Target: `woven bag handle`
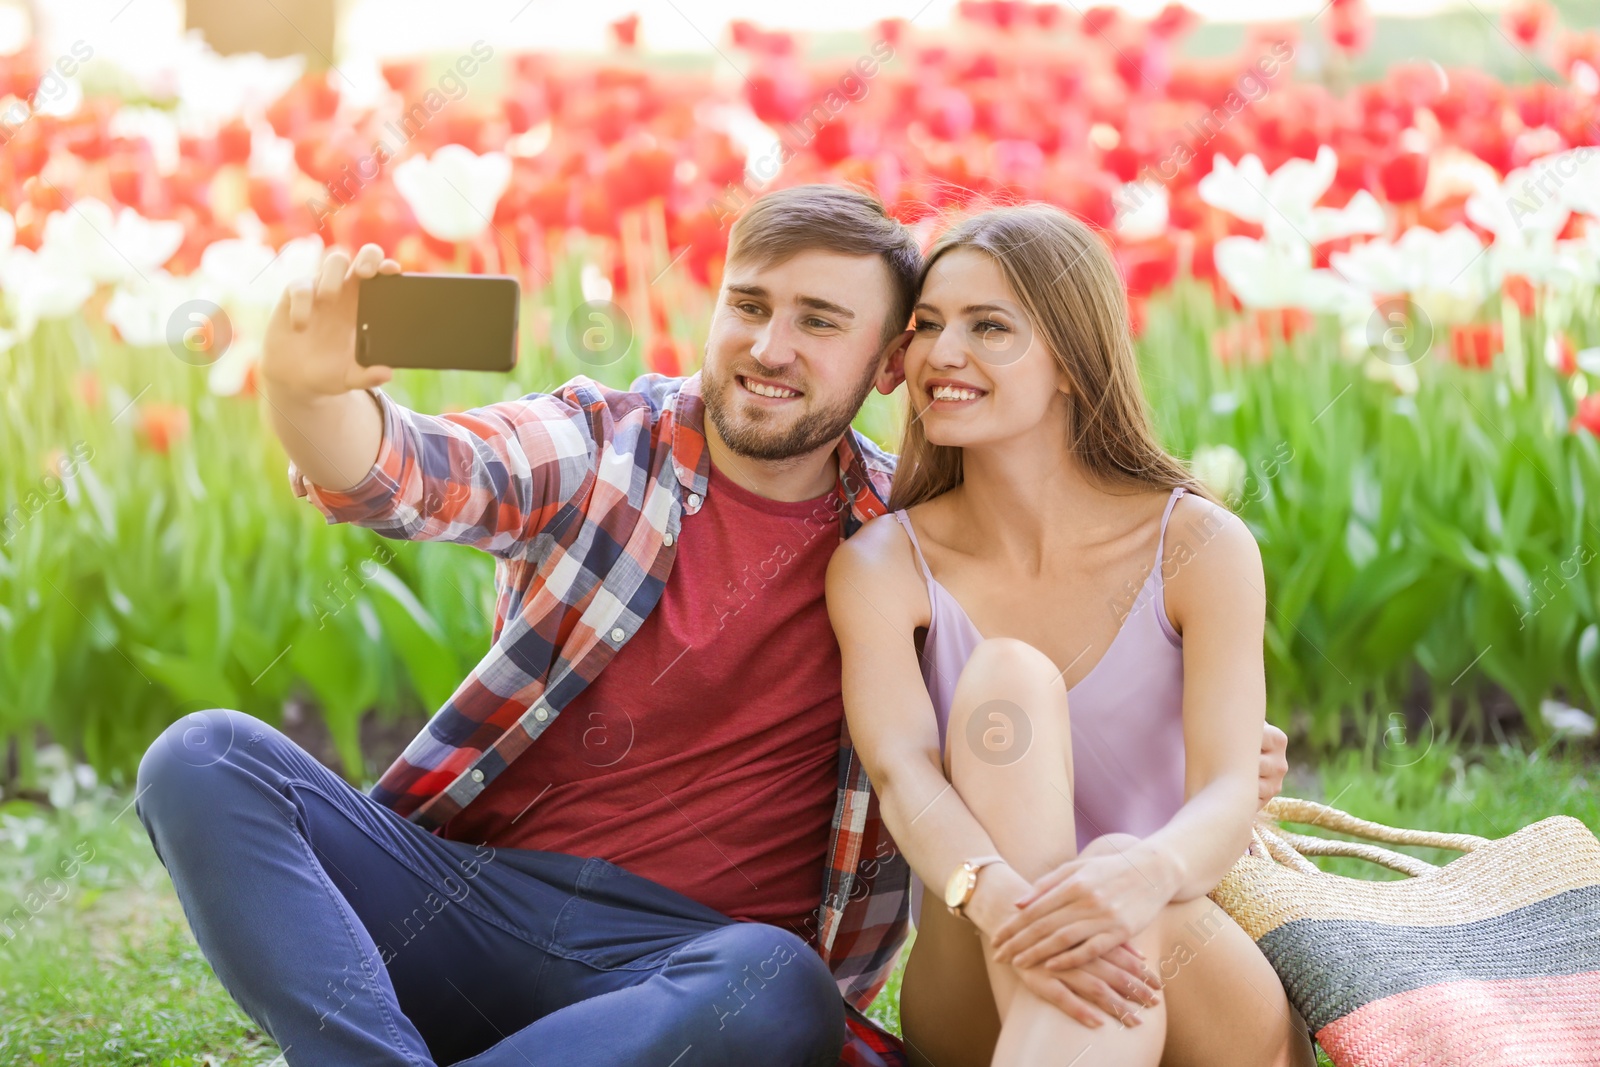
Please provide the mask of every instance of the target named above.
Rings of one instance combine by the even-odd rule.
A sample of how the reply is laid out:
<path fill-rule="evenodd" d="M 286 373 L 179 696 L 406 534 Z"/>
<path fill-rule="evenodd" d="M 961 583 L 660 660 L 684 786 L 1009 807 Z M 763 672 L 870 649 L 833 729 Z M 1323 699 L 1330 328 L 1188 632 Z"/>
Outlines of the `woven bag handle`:
<path fill-rule="evenodd" d="M 1262 854 L 1269 855 L 1279 863 L 1306 874 L 1321 874 L 1321 870 L 1297 852 L 1264 823 L 1258 823 L 1253 826 L 1253 835 L 1254 847 Z"/>
<path fill-rule="evenodd" d="M 1302 856 L 1314 855 L 1351 857 L 1368 861 L 1415 878 L 1437 869 L 1436 865 L 1415 857 L 1363 842 L 1344 841 L 1279 831 L 1282 839 Z"/>
<path fill-rule="evenodd" d="M 1336 808 L 1310 800 L 1278 796 L 1269 801 L 1261 813 L 1274 819 L 1318 827 L 1355 836 L 1398 844 L 1415 845 L 1465 852 L 1490 843 L 1488 839 L 1474 835 L 1396 828 L 1358 818 Z M 1307 854 L 1355 855 L 1347 852 L 1313 852 Z M 1304 838 L 1309 841 L 1322 842 L 1329 839 Z M 1336 845 L 1347 845 L 1351 842 L 1332 842 Z M 1392 857 L 1400 854 L 1389 852 Z"/>
<path fill-rule="evenodd" d="M 1308 855 L 1346 856 L 1363 859 L 1413 877 L 1419 876 L 1436 869 L 1433 865 L 1417 858 L 1363 842 L 1353 842 L 1306 836 L 1285 831 L 1261 822 L 1254 827 L 1255 848 L 1269 855 L 1278 862 L 1305 874 L 1320 875 L 1326 873 L 1304 857 Z"/>

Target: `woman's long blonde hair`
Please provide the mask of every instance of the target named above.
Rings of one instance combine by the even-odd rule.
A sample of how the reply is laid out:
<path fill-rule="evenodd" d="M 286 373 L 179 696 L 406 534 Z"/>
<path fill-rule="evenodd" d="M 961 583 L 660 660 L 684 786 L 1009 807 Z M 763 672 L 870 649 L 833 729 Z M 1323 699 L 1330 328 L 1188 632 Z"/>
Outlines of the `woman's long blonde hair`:
<path fill-rule="evenodd" d="M 957 249 L 975 249 L 995 259 L 1032 323 L 1034 336 L 1052 355 L 1068 384 L 1072 440 L 1069 446 L 1088 473 L 1104 487 L 1171 489 L 1180 485 L 1209 500 L 1216 500 L 1180 462 L 1157 443 L 1141 385 L 1130 331 L 1125 288 L 1109 250 L 1092 229 L 1068 213 L 1046 204 L 996 207 L 960 221 L 937 239 L 923 264 L 919 289 L 941 257 Z M 910 507 L 954 488 L 963 481 L 962 448 L 929 443 L 923 424 L 908 407 L 908 417 L 889 505 L 893 509 Z"/>

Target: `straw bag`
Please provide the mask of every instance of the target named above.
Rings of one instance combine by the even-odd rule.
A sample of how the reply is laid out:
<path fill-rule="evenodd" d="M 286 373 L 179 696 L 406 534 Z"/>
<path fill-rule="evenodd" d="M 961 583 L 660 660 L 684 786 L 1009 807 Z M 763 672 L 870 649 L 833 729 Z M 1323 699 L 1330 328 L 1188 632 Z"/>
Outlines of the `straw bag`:
<path fill-rule="evenodd" d="M 1545 818 L 1501 839 L 1393 828 L 1359 819 L 1321 803 L 1279 796 L 1258 817 L 1252 845 L 1209 896 L 1256 941 L 1319 1044 L 1339 1067 L 1545 1067 L 1600 1064 L 1600 842 L 1579 820 L 1564 816 Z M 1443 867 L 1364 842 L 1323 839 L 1281 830 L 1278 819 L 1372 839 L 1466 852 Z M 1324 873 L 1304 857 L 1311 855 L 1348 856 L 1369 860 L 1410 876 L 1399 881 L 1372 882 Z"/>

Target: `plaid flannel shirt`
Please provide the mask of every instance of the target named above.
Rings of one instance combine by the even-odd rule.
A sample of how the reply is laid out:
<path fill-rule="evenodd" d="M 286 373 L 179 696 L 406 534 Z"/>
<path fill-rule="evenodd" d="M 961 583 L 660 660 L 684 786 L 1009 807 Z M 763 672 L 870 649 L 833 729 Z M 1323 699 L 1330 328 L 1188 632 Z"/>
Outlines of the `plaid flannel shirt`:
<path fill-rule="evenodd" d="M 699 374 L 680 379 L 647 373 L 622 392 L 579 375 L 556 390 L 438 417 L 410 411 L 377 389 L 371 391 L 383 414 L 383 440 L 372 468 L 359 484 L 339 493 L 315 486 L 290 463 L 290 486 L 333 522 L 350 522 L 395 539 L 444 541 L 475 546 L 496 556 L 496 605 L 490 650 L 373 787 L 372 798 L 436 833 L 530 746 L 639 628 L 658 602 L 673 562 L 682 519 L 703 507 L 710 471 Z M 908 929 L 909 868 L 881 823 L 876 797 L 842 723 L 833 833 L 811 940 L 838 983 L 852 1031 L 839 1065 L 857 1067 L 906 1063 L 900 1043 L 861 1015 L 886 982 Z M 841 539 L 884 511 L 895 459 L 852 430 L 838 450 Z"/>

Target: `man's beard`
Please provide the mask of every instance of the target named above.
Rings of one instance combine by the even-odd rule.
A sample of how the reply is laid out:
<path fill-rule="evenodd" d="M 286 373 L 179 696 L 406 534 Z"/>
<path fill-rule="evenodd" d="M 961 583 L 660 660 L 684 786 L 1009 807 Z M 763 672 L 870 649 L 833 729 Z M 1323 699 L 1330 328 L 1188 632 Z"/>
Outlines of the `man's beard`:
<path fill-rule="evenodd" d="M 709 378 L 702 372 L 703 392 L 706 411 L 722 440 L 734 453 L 753 460 L 771 461 L 789 459 L 809 453 L 840 438 L 850 427 L 871 389 L 877 373 L 877 365 L 874 361 L 848 399 L 830 407 L 807 411 L 786 430 L 778 431 L 762 426 L 771 419 L 771 413 L 757 408 L 749 419 L 738 421 L 724 400 L 728 393 L 740 388 L 733 373 L 722 378 Z"/>

